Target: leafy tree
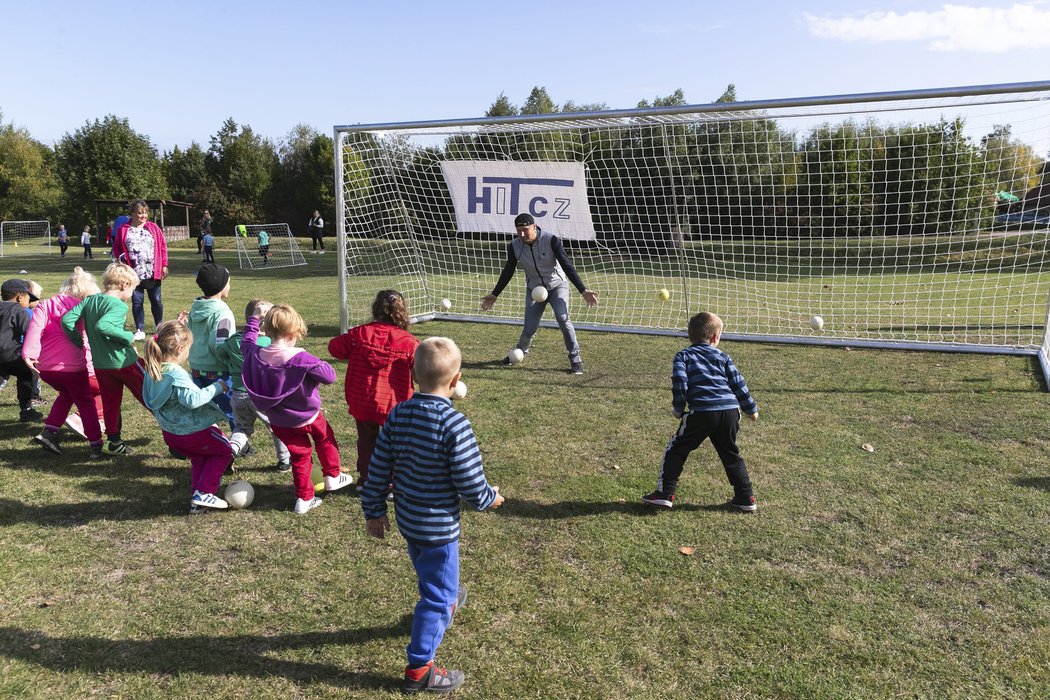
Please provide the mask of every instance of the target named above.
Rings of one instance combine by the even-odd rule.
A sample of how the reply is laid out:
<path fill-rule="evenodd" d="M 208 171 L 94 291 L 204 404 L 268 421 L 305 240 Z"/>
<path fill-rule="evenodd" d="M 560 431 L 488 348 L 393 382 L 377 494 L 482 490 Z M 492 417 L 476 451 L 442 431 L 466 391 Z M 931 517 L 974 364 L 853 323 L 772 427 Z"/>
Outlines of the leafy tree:
<path fill-rule="evenodd" d="M 58 173 L 66 198 L 65 207 L 68 215 L 87 222 L 93 215 L 93 199 L 167 198 L 168 194 L 157 150 L 146 136 L 138 134 L 130 127 L 128 120 L 109 115 L 102 119 L 89 122 L 72 134 L 66 134 L 57 146 Z"/>
<path fill-rule="evenodd" d="M 519 112 L 518 108 L 509 101 L 505 94 L 501 92 L 496 100 L 485 113 L 485 117 L 517 116 Z"/>
<path fill-rule="evenodd" d="M 986 173 L 991 187 L 994 191 L 1006 191 L 1022 197 L 1026 191 L 1039 183 L 1039 173 L 1042 163 L 1031 146 L 1018 139 L 1012 138 L 1011 127 L 1007 125 L 994 125 L 993 130 L 981 139 L 980 145 Z"/>
<path fill-rule="evenodd" d="M 643 109 L 653 107 L 658 107 L 679 106 L 687 104 L 683 90 L 679 88 L 673 94 L 663 97 L 656 96 L 651 105 L 648 100 L 643 100 L 638 103 L 637 107 Z"/>
<path fill-rule="evenodd" d="M 61 191 L 55 168 L 54 151 L 33 139 L 26 129 L 3 124 L 0 112 L 0 220 L 38 219 L 42 218 L 53 219 L 58 217 L 60 205 Z"/>
<path fill-rule="evenodd" d="M 267 199 L 279 161 L 273 143 L 258 135 L 247 125 L 239 127 L 231 117 L 225 121 L 219 131 L 211 138 L 206 160 L 207 173 L 216 181 L 224 196 L 212 212 L 216 230 L 230 230 L 239 223 L 265 222 L 268 218 Z"/>
<path fill-rule="evenodd" d="M 273 191 L 272 210 L 278 220 L 289 223 L 293 230 L 303 235 L 307 233 L 306 222 L 313 210 L 318 209 L 326 221 L 335 221 L 335 194 L 333 186 L 334 164 L 334 146 L 331 138 L 304 124 L 299 124 L 282 139 L 278 151 L 280 164 L 275 176 Z"/>
<path fill-rule="evenodd" d="M 559 112 L 558 107 L 553 101 L 545 88 L 537 86 L 533 88 L 529 96 L 526 100 L 521 109 L 521 114 L 528 115 L 550 114 Z"/>

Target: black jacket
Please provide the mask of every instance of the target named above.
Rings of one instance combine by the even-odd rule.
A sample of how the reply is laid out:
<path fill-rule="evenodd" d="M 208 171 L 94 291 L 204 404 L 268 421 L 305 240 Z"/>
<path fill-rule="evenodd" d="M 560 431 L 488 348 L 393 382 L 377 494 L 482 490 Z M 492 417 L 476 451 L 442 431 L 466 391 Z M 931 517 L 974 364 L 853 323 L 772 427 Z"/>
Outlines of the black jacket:
<path fill-rule="evenodd" d="M 30 318 L 29 314 L 25 308 L 15 301 L 2 301 L 0 305 L 0 362 L 7 363 L 21 360 L 22 342 L 27 330 Z"/>

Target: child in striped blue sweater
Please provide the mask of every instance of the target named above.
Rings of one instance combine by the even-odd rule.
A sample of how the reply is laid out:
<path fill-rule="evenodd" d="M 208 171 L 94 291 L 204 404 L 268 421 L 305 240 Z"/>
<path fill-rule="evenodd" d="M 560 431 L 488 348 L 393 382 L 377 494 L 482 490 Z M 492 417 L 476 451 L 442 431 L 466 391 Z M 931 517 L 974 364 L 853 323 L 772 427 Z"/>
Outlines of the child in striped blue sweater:
<path fill-rule="evenodd" d="M 420 343 L 414 354 L 414 375 L 418 390 L 412 397 L 394 407 L 379 434 L 361 494 L 361 502 L 368 534 L 381 539 L 389 528 L 385 493 L 391 481 L 398 528 L 405 540 L 417 576 L 420 599 L 415 608 L 402 691 L 408 693 L 423 691 L 450 692 L 464 683 L 464 673 L 435 666 L 434 655 L 458 607 L 466 600 L 466 589 L 459 586 L 460 500 L 464 500 L 479 512 L 499 507 L 505 500 L 486 479 L 477 442 L 468 419 L 452 407 L 451 397 L 460 378 L 461 352 L 452 340 L 435 336 Z"/>
<path fill-rule="evenodd" d="M 672 408 L 674 416 L 680 420 L 679 427 L 667 446 L 655 491 L 641 498 L 645 504 L 668 509 L 673 507 L 679 478 L 688 455 L 709 437 L 736 493 L 728 505 L 744 512 L 754 512 L 757 508 L 748 471 L 736 443 L 741 410 L 752 421 L 758 421 L 758 408 L 743 378 L 728 355 L 718 349 L 724 324 L 716 314 L 704 312 L 695 315 L 689 320 L 688 331 L 691 346 L 675 354 L 672 370 Z"/>

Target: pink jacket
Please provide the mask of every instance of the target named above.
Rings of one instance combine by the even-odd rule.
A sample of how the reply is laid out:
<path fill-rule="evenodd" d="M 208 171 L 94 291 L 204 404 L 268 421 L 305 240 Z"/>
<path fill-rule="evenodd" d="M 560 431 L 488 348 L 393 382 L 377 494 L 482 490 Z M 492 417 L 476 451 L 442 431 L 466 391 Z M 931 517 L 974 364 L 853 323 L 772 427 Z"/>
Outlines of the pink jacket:
<path fill-rule="evenodd" d="M 166 240 L 161 228 L 151 221 L 146 221 L 144 228 L 150 231 L 154 238 L 154 269 L 153 276 L 156 281 L 164 278 L 163 268 L 168 267 L 168 258 Z M 131 226 L 130 223 L 124 223 L 117 232 L 115 241 L 113 245 L 113 253 L 117 261 L 134 267 L 134 262 L 131 258 L 126 243 L 127 232 Z"/>
<path fill-rule="evenodd" d="M 22 355 L 23 359 L 37 359 L 37 370 L 61 372 L 88 370 L 89 374 L 93 374 L 89 347 L 82 321 L 77 323 L 85 347 L 80 348 L 73 344 L 65 334 L 60 319 L 65 313 L 79 304 L 81 300 L 74 297 L 60 294 L 39 302 L 35 309 L 23 342 Z"/>

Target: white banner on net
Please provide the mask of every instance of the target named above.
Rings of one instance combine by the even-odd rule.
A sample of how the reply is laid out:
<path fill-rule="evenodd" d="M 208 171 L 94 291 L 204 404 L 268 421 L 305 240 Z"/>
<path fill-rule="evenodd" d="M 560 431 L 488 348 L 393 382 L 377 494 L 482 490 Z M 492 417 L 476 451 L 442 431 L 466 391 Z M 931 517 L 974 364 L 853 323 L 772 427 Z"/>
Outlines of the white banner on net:
<path fill-rule="evenodd" d="M 513 232 L 513 218 L 522 213 L 531 214 L 541 228 L 548 229 L 563 239 L 592 240 L 596 238 L 592 220 L 583 164 L 574 162 L 447 161 L 441 163 L 441 169 L 455 208 L 457 229 L 461 232 Z"/>

